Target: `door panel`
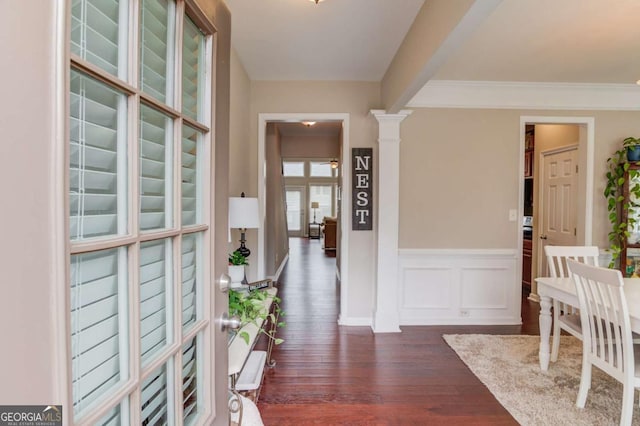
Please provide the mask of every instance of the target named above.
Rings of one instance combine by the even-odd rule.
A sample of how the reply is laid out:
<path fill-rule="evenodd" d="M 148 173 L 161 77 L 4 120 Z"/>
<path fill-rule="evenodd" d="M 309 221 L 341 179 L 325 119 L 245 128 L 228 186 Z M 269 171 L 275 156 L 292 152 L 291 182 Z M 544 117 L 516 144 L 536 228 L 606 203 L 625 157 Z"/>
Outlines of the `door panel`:
<path fill-rule="evenodd" d="M 286 208 L 287 222 L 289 234 L 290 237 L 303 237 L 305 234 L 305 208 L 304 210 L 305 202 L 305 187 L 290 186 L 286 186 Z"/>
<path fill-rule="evenodd" d="M 547 274 L 546 258 L 543 253 L 545 245 L 576 245 L 577 240 L 576 233 L 577 211 L 577 178 L 578 172 L 577 161 L 577 147 L 572 149 L 543 155 L 543 166 L 541 175 L 542 205 L 539 214 L 541 219 L 540 228 L 541 259 L 539 263 L 539 271 L 538 276 L 543 276 Z"/>

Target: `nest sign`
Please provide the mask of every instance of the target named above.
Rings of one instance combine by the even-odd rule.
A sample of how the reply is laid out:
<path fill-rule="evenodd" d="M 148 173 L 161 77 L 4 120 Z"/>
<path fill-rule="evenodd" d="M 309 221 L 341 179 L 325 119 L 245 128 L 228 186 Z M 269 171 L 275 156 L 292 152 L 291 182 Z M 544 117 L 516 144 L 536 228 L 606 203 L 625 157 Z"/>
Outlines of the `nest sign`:
<path fill-rule="evenodd" d="M 352 148 L 352 230 L 372 230 L 372 215 L 373 211 L 372 207 L 372 170 L 373 166 L 372 159 L 372 148 Z"/>

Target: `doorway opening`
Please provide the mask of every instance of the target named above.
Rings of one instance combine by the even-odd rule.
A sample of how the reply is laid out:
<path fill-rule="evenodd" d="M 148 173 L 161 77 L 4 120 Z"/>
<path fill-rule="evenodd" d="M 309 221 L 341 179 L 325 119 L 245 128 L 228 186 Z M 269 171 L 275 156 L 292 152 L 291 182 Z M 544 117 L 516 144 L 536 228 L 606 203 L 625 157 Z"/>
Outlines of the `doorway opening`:
<path fill-rule="evenodd" d="M 544 252 L 545 243 L 560 245 L 572 244 L 579 245 L 590 245 L 592 240 L 594 165 L 594 119 L 590 117 L 568 117 L 522 116 L 520 120 L 520 168 L 519 215 L 523 230 L 518 235 L 518 248 L 520 255 L 522 291 L 527 292 L 530 300 L 539 301 L 535 277 L 545 275 L 546 263 Z M 554 236 L 549 240 L 552 231 Z"/>
<path fill-rule="evenodd" d="M 350 177 L 349 150 L 349 114 L 343 113 L 259 113 L 258 132 L 258 195 L 262 225 L 258 231 L 258 246 L 260 254 L 258 258 L 258 276 L 275 276 L 268 271 L 273 270 L 272 257 L 267 259 L 268 232 L 274 232 L 267 222 L 267 203 L 269 199 L 269 192 L 273 190 L 272 186 L 267 187 L 267 178 L 269 171 L 268 159 L 272 135 L 268 133 L 269 125 L 273 123 L 282 126 L 293 124 L 302 126 L 302 122 L 329 123 L 338 124 L 340 129 L 340 141 L 338 158 L 331 158 L 317 154 L 305 157 L 313 157 L 314 161 L 325 160 L 318 164 L 320 170 L 325 163 L 333 165 L 336 159 L 338 163 L 337 184 L 333 187 L 329 187 L 330 201 L 334 201 L 338 208 L 330 208 L 337 221 L 336 274 L 340 284 L 340 311 L 338 322 L 345 312 L 348 301 L 348 272 L 349 234 L 347 224 L 351 223 L 348 214 L 351 208 Z M 309 222 L 314 213 L 321 214 L 317 221 L 322 222 L 326 198 L 320 197 L 326 190 L 320 176 L 317 181 L 305 184 L 305 193 L 300 195 L 306 199 L 299 202 L 300 210 L 298 217 L 301 236 L 306 234 L 311 227 Z M 287 189 L 283 186 L 280 190 L 283 198 L 288 198 Z M 276 278 L 287 259 L 283 259 L 275 274 Z M 318 199 L 310 199 L 314 193 Z M 312 203 L 318 206 L 313 210 Z M 311 190 L 315 191 L 312 195 Z"/>

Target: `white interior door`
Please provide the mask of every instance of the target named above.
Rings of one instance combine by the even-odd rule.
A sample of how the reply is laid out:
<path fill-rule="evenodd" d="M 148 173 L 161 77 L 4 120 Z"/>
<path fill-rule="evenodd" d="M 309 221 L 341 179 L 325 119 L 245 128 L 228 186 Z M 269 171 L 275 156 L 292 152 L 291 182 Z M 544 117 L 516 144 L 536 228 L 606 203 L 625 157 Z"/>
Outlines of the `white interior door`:
<path fill-rule="evenodd" d="M 286 186 L 286 211 L 288 231 L 290 237 L 303 237 L 305 234 L 305 193 L 305 187 L 299 186 Z"/>
<path fill-rule="evenodd" d="M 541 172 L 542 179 L 540 188 L 542 192 L 540 218 L 540 230 L 539 235 L 540 241 L 538 277 L 548 275 L 546 259 L 544 255 L 544 245 L 576 245 L 577 238 L 576 233 L 577 213 L 578 151 L 576 146 L 566 150 L 551 152 L 547 154 L 543 153 L 543 166 Z"/>

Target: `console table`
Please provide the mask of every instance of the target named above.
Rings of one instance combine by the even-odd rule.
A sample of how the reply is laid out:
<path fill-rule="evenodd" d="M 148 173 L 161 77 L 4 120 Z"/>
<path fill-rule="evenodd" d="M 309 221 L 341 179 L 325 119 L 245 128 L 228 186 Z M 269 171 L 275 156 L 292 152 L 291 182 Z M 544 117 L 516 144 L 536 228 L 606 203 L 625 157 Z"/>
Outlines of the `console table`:
<path fill-rule="evenodd" d="M 261 317 L 241 327 L 231 339 L 228 346 L 228 358 L 229 390 L 232 396 L 229 402 L 230 413 L 239 413 L 239 418 L 242 419 L 242 405 L 239 395 L 242 394 L 257 403 L 264 374 L 265 366 L 274 367 L 276 363 L 271 357 L 274 340 L 270 337 L 266 351 L 260 351 L 254 350 L 262 328 L 267 327 L 264 331 L 272 337 L 275 337 L 278 320 L 278 315 L 276 312 L 275 321 L 265 322 Z M 268 287 L 260 290 L 265 292 L 269 295 L 263 302 L 267 312 L 272 308 L 273 300 L 277 293 L 277 289 L 271 281 Z M 239 334 L 247 332 L 248 342 Z"/>

